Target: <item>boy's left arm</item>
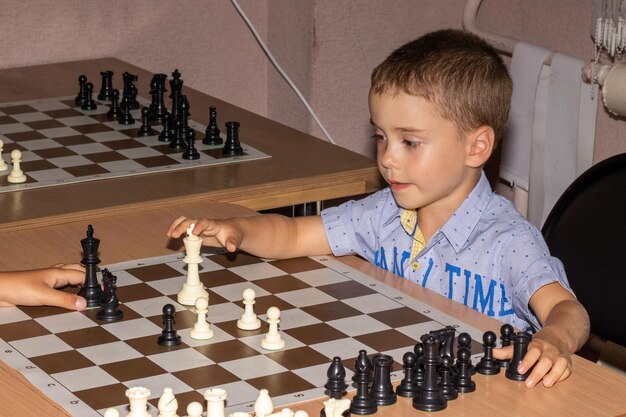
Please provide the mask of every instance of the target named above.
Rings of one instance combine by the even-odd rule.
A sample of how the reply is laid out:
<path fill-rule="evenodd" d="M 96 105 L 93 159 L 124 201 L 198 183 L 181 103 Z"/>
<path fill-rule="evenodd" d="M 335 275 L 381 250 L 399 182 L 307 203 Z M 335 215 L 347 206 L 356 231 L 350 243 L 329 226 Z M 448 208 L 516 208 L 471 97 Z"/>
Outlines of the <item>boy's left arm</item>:
<path fill-rule="evenodd" d="M 571 355 L 582 347 L 589 335 L 589 318 L 585 309 L 577 300 L 572 293 L 565 289 L 557 282 L 553 282 L 542 287 L 535 292 L 529 301 L 529 305 L 543 326 L 541 330 L 534 335 L 532 341 L 529 345 L 527 353 L 518 368 L 518 372 L 523 373 L 534 366 L 525 383 L 530 389 L 543 379 L 543 385 L 549 387 L 565 379 L 571 374 L 572 366 Z M 494 356 L 503 359 L 512 355 L 512 346 L 508 348 L 496 349 Z"/>

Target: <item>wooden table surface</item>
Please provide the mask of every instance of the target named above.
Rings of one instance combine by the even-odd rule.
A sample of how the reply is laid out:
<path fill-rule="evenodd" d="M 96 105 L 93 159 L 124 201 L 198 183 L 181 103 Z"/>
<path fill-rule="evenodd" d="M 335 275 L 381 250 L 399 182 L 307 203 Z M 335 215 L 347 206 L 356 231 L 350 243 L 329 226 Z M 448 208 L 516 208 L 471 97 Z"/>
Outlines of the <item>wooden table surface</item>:
<path fill-rule="evenodd" d="M 179 203 L 188 204 L 196 202 L 219 201 L 236 203 L 255 210 L 259 210 L 356 195 L 378 190 L 380 186 L 380 178 L 374 160 L 298 131 L 192 89 L 185 85 L 183 91 L 189 99 L 194 120 L 206 125 L 209 117 L 209 105 L 217 106 L 219 123 L 234 120 L 241 123 L 239 135 L 241 141 L 271 156 L 265 159 L 113 179 L 108 179 L 4 193 L 0 194 L 0 230 L 15 230 L 107 216 L 113 213 L 126 213 Z M 113 58 L 107 58 L 0 70 L 0 102 L 9 102 L 76 95 L 78 88 L 78 75 L 85 74 L 98 91 L 101 83 L 100 71 L 114 70 L 114 88 L 121 88 L 121 74 L 126 71 L 139 75 L 137 85 L 140 96 L 149 98 L 149 84 L 153 73 Z M 158 71 L 170 75 L 174 68 L 162 68 Z M 186 69 L 180 68 L 184 80 Z"/>
<path fill-rule="evenodd" d="M 574 355 L 573 376 L 549 389 L 539 386 L 532 389 L 525 388 L 523 384 L 506 379 L 503 372 L 491 377 L 477 375 L 473 378 L 477 385 L 477 392 L 461 395 L 457 400 L 449 402 L 447 409 L 435 414 L 439 416 L 585 416 L 618 416 L 626 413 L 626 378 Z M 129 213 L 93 219 L 92 223 L 101 242 L 101 256 L 103 264 L 166 254 L 182 250 L 181 242 L 171 242 L 165 235 L 165 229 L 175 215 L 222 217 L 254 214 L 250 209 L 219 203 L 205 204 L 195 203 L 190 205 L 155 208 L 138 213 Z M 3 255 L 0 259 L 0 270 L 21 269 L 45 266 L 58 262 L 75 262 L 81 258 L 79 240 L 84 236 L 86 225 L 82 220 L 64 224 L 29 230 L 17 230 L 3 233 Z M 355 257 L 338 258 L 347 264 L 479 329 L 498 331 L 500 323 L 450 300 L 377 268 Z M 3 405 L 0 415 L 15 416 L 69 416 L 66 412 L 52 402 L 15 371 L 0 363 L 0 395 Z M 397 405 L 380 408 L 375 416 L 387 417 L 429 415 L 413 409 L 409 399 L 399 398 Z M 312 416 L 318 416 L 324 398 L 291 406 L 295 410 L 305 410 Z M 184 414 L 187 404 L 180 404 L 180 412 Z"/>

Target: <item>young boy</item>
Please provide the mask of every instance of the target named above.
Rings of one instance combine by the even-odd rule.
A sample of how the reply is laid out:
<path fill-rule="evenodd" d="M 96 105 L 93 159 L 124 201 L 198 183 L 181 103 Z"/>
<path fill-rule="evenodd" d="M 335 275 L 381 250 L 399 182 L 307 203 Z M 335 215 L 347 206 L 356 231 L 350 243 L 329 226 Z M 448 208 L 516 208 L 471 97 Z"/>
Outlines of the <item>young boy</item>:
<path fill-rule="evenodd" d="M 290 218 L 268 215 L 220 220 L 177 218 L 170 227 L 167 235 L 176 239 L 193 223 L 197 223 L 192 233 L 202 235 L 205 245 L 226 247 L 230 251 L 241 249 L 261 257 L 278 258 L 331 254 L 358 254 L 373 263 L 479 311 L 524 330 L 537 331 L 518 370 L 522 373 L 535 366 L 525 383 L 530 388 L 542 380 L 547 388 L 571 374 L 571 354 L 580 348 L 588 337 L 589 323 L 587 314 L 571 292 L 561 263 L 550 255 L 541 234 L 519 214 L 508 200 L 493 194 L 482 170 L 505 129 L 510 105 L 512 83 L 502 60 L 491 47 L 475 35 L 455 30 L 444 30 L 428 34 L 399 48 L 373 71 L 369 102 L 372 125 L 375 131 L 378 168 L 390 186 L 360 201 L 353 201 L 323 211 L 321 216 Z M 496 349 L 495 356 L 502 359 L 513 355 L 510 348 Z"/>
<path fill-rule="evenodd" d="M 34 306 L 45 305 L 61 307 L 72 310 L 82 310 L 87 306 L 84 298 L 68 292 L 64 292 L 56 289 L 69 285 L 81 285 L 85 278 L 85 268 L 79 264 L 60 264 L 49 268 L 33 270 L 10 272 L 0 272 L 0 306 L 4 307 L 17 305 Z"/>

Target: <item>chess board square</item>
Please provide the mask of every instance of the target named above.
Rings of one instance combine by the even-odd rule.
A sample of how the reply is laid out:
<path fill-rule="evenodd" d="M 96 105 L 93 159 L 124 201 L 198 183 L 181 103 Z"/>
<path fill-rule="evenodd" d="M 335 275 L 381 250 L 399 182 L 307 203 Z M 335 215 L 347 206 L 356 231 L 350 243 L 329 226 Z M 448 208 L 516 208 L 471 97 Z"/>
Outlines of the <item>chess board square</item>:
<path fill-rule="evenodd" d="M 244 310 L 240 307 L 232 303 L 227 302 L 225 303 L 216 304 L 212 301 L 212 297 L 210 293 L 209 302 L 209 306 L 208 321 L 212 323 L 223 323 L 229 321 L 238 320 L 242 314 Z"/>
<path fill-rule="evenodd" d="M 121 340 L 126 340 L 139 337 L 153 335 L 157 335 L 161 333 L 161 327 L 150 320 L 143 317 L 131 320 L 125 319 L 125 320 L 102 325 L 102 328 L 116 337 Z"/>
<path fill-rule="evenodd" d="M 115 150 L 119 150 L 137 148 L 145 146 L 138 141 L 134 139 L 122 139 L 120 140 L 108 141 L 107 146 Z"/>
<path fill-rule="evenodd" d="M 165 370 L 170 373 L 184 370 L 205 367 L 214 364 L 214 362 L 194 349 L 188 348 L 170 352 L 166 352 L 149 356 L 148 359 L 158 365 Z"/>
<path fill-rule="evenodd" d="M 401 308 L 370 313 L 369 315 L 379 321 L 393 328 L 397 328 L 410 325 L 431 321 L 429 318 L 407 307 L 399 307 Z"/>
<path fill-rule="evenodd" d="M 101 163 L 100 165 L 111 172 L 130 174 L 135 173 L 140 170 L 145 168 L 133 160 L 120 160 L 118 161 L 114 161 Z"/>
<path fill-rule="evenodd" d="M 322 322 L 321 323 L 289 329 L 283 331 L 306 345 L 312 345 L 338 339 L 344 339 L 348 337 L 347 335 Z"/>
<path fill-rule="evenodd" d="M 51 169 L 35 171 L 31 170 L 27 174 L 39 182 L 48 181 L 62 181 L 70 175 L 64 170 L 59 168 L 54 168 L 56 169 Z"/>
<path fill-rule="evenodd" d="M 337 301 L 327 294 L 315 288 L 307 288 L 298 290 L 275 294 L 276 296 L 286 301 L 292 305 L 300 308 L 317 304 L 322 304 Z"/>
<path fill-rule="evenodd" d="M 17 141 L 18 140 L 14 138 L 9 136 L 10 134 L 14 134 L 18 132 L 22 132 L 31 130 L 29 127 L 21 123 L 13 123 L 11 124 L 6 124 L 0 125 L 0 134 L 3 134 L 15 141 Z"/>
<path fill-rule="evenodd" d="M 139 386 L 144 387 L 150 387 L 151 394 L 148 398 L 159 398 L 162 394 L 165 388 L 171 388 L 174 394 L 177 394 L 194 391 L 191 387 L 172 374 L 164 373 L 164 374 L 127 381 L 123 383 L 129 387 L 135 387 Z"/>
<path fill-rule="evenodd" d="M 117 161 L 125 160 L 126 158 L 118 152 L 112 151 L 106 151 L 102 152 L 87 154 L 83 155 L 92 162 L 99 163 Z"/>
<path fill-rule="evenodd" d="M 86 124 L 77 126 L 73 126 L 73 129 L 83 134 L 90 134 L 95 133 L 108 132 L 115 129 L 110 128 L 110 127 L 103 124 L 97 123 L 93 124 Z"/>
<path fill-rule="evenodd" d="M 172 298 L 165 296 L 161 296 L 152 298 L 126 302 L 126 306 L 132 309 L 144 317 L 159 316 L 163 314 L 163 307 L 167 304 L 172 304 L 175 308 L 177 312 L 180 312 L 187 309 L 184 306 L 176 302 Z"/>
<path fill-rule="evenodd" d="M 140 283 L 138 284 L 134 284 L 122 286 L 118 286 L 117 291 L 118 298 L 125 303 L 128 303 L 134 301 L 154 298 L 163 295 L 152 287 L 144 283 Z"/>
<path fill-rule="evenodd" d="M 97 120 L 89 116 L 84 115 L 80 113 L 76 112 L 75 116 L 61 118 L 57 119 L 60 123 L 66 126 L 81 126 L 99 123 Z M 86 132 L 89 133 L 91 132 Z"/>
<path fill-rule="evenodd" d="M 338 356 L 342 358 L 347 358 L 355 355 L 355 352 L 359 352 L 361 350 L 372 351 L 373 348 L 360 341 L 353 338 L 346 338 L 344 339 L 336 339 L 321 343 L 310 345 L 311 348 L 328 357 L 331 358 Z"/>
<path fill-rule="evenodd" d="M 59 168 L 73 167 L 83 165 L 87 165 L 91 163 L 88 159 L 80 155 L 76 155 L 72 156 L 62 157 L 56 158 L 52 158 L 48 160 Z"/>
<path fill-rule="evenodd" d="M 102 143 L 106 143 L 114 141 L 126 139 L 130 139 L 130 137 L 122 132 L 118 131 L 109 131 L 105 132 L 88 133 L 86 136 L 98 142 Z"/>
<path fill-rule="evenodd" d="M 99 175 L 106 174 L 110 172 L 98 165 L 82 165 L 84 166 L 67 167 L 64 169 L 74 177 L 83 177 Z"/>
<path fill-rule="evenodd" d="M 0 314 L 0 325 L 20 321 L 29 320 L 31 316 L 29 316 L 17 307 L 2 307 L 2 314 Z"/>
<path fill-rule="evenodd" d="M 119 399 L 125 397 L 126 386 L 120 383 L 115 383 L 107 385 L 73 392 L 79 399 L 92 408 L 96 410 L 113 407 L 119 405 Z M 125 405 L 124 408 L 127 413 L 128 410 L 128 405 Z"/>
<path fill-rule="evenodd" d="M 35 320 L 46 328 L 52 333 L 57 333 L 97 326 L 94 322 L 79 312 L 75 311 L 73 312 L 69 312 L 38 318 Z"/>
<path fill-rule="evenodd" d="M 36 160 L 34 161 L 25 161 L 21 163 L 21 167 L 24 172 L 29 174 L 29 175 L 36 171 L 40 171 L 55 170 L 58 168 L 47 160 Z"/>
<path fill-rule="evenodd" d="M 283 373 L 264 376 L 247 380 L 246 382 L 258 389 L 268 389 L 272 396 L 279 396 L 291 393 L 296 393 L 314 388 L 314 385 L 295 374 L 290 372 L 285 372 Z"/>
<path fill-rule="evenodd" d="M 415 345 L 417 341 L 394 329 L 390 329 L 384 331 L 356 336 L 354 338 L 372 348 L 376 351 L 381 352 Z"/>
<path fill-rule="evenodd" d="M 66 147 L 77 154 L 87 157 L 90 154 L 94 154 L 110 152 L 110 149 L 104 145 L 100 143 L 90 142 L 92 143 L 85 143 L 77 145 L 73 145 Z M 89 160 L 94 161 L 90 157 Z"/>
<path fill-rule="evenodd" d="M 208 344 L 219 343 L 233 339 L 234 337 L 217 326 L 211 323 L 210 325 L 213 332 L 213 336 L 209 339 L 195 339 L 190 337 L 191 328 L 186 328 L 181 330 L 177 332 L 181 338 L 182 342 L 191 347 L 203 346 Z"/>
<path fill-rule="evenodd" d="M 206 288 L 210 288 L 233 284 L 238 283 L 247 282 L 242 277 L 226 269 L 219 269 L 219 270 L 203 272 L 199 274 L 201 282 L 203 283 Z"/>
<path fill-rule="evenodd" d="M 273 352 L 266 354 L 268 358 L 278 363 L 287 369 L 292 370 L 323 364 L 328 364 L 328 357 L 325 356 L 307 346 L 302 346 L 300 347 Z"/>
<path fill-rule="evenodd" d="M 294 273 L 293 276 L 307 283 L 312 286 L 316 287 L 320 287 L 325 285 L 334 284 L 341 282 L 348 281 L 349 278 L 331 269 L 327 268 L 323 268 L 299 273 Z"/>
<path fill-rule="evenodd" d="M 36 318 L 48 316 L 58 314 L 64 314 L 68 312 L 67 309 L 62 308 L 58 307 L 48 306 L 19 306 L 18 308 L 32 318 Z M 67 292 L 77 293 L 78 289 L 75 287 L 67 287 L 62 291 L 69 291 Z"/>
<path fill-rule="evenodd" d="M 236 375 L 241 379 L 248 381 L 253 378 L 257 378 L 262 376 L 275 375 L 288 371 L 287 369 L 278 363 L 262 355 L 229 361 L 220 362 L 220 366 L 230 372 Z"/>
<path fill-rule="evenodd" d="M 69 147 L 82 144 L 93 143 L 94 141 L 88 137 L 83 135 L 71 135 L 73 136 L 68 136 L 55 138 L 55 142 L 56 142 L 64 146 Z"/>
<path fill-rule="evenodd" d="M 37 139 L 35 140 L 23 141 L 19 144 L 29 150 L 34 151 L 42 149 L 56 148 L 60 145 L 53 140 L 49 139 Z"/>
<path fill-rule="evenodd" d="M 125 304 L 121 304 L 118 308 L 122 311 L 124 320 L 132 320 L 140 317 L 138 313 L 129 308 Z M 87 309 L 82 311 L 81 313 L 88 317 L 94 322 L 105 323 L 96 318 L 100 308 L 93 308 L 91 309 Z"/>
<path fill-rule="evenodd" d="M 180 276 L 180 272 L 170 266 L 166 264 L 158 264 L 154 265 L 141 266 L 136 268 L 131 268 L 127 269 L 128 273 L 138 278 L 144 282 L 147 282 Z"/>
<path fill-rule="evenodd" d="M 76 349 L 101 344 L 105 344 L 119 341 L 119 339 L 109 332 L 99 326 L 98 326 L 58 333 L 57 336 L 69 345 Z"/>
<path fill-rule="evenodd" d="M 193 369 L 178 371 L 172 373 L 176 378 L 193 388 L 198 389 L 206 387 L 215 387 L 234 382 L 240 381 L 240 378 L 231 373 L 217 364 L 213 364 L 204 368 L 203 372 L 196 372 L 198 371 Z"/>
<path fill-rule="evenodd" d="M 184 310 L 176 312 L 175 319 L 175 328 L 178 329 L 191 328 L 197 321 L 197 314 L 190 310 L 184 309 Z M 148 321 L 149 320 L 159 327 L 159 334 L 164 321 L 162 314 L 151 317 L 148 317 Z"/>
<path fill-rule="evenodd" d="M 269 295 L 269 293 L 261 288 L 251 283 L 247 282 L 241 282 L 212 288 L 213 292 L 230 301 L 241 300 L 245 289 L 250 288 L 254 290 L 257 296 L 256 300 L 258 301 L 261 296 Z M 256 303 L 255 306 L 259 306 Z"/>
<path fill-rule="evenodd" d="M 51 334 L 28 338 L 27 339 L 15 340 L 11 342 L 12 346 L 25 356 L 29 358 L 48 354 L 71 350 L 71 347 L 55 335 Z"/>
<path fill-rule="evenodd" d="M 18 121 L 24 123 L 39 121 L 46 120 L 50 120 L 51 117 L 41 112 L 35 112 L 31 113 L 27 113 L 17 114 L 13 115 L 13 118 Z M 36 129 L 36 127 L 29 125 L 31 128 Z"/>
<path fill-rule="evenodd" d="M 178 276 L 173 278 L 159 280 L 155 281 L 151 281 L 148 285 L 154 288 L 162 294 L 169 295 L 174 295 L 178 294 L 181 290 L 186 280 L 186 276 Z"/>
<path fill-rule="evenodd" d="M 399 308 L 399 304 L 395 301 L 383 295 L 376 293 L 342 300 L 344 303 L 364 313 L 370 313 Z"/>
<path fill-rule="evenodd" d="M 256 280 L 255 284 L 269 292 L 275 294 L 284 292 L 297 290 L 306 288 L 310 288 L 310 286 L 302 281 L 294 278 L 288 275 L 283 275 L 276 277 Z"/>
<path fill-rule="evenodd" d="M 73 128 L 67 127 L 59 127 L 57 128 L 45 129 L 39 130 L 40 133 L 49 138 L 53 138 L 69 136 L 77 135 L 79 132 Z"/>
<path fill-rule="evenodd" d="M 98 365 L 126 360 L 141 357 L 141 354 L 131 347 L 122 341 L 90 346 L 77 349 L 77 351 Z"/>
<path fill-rule="evenodd" d="M 164 145 L 160 145 L 152 146 L 155 150 L 163 154 L 168 155 L 176 154 L 180 153 L 180 151 L 175 149 L 170 148 L 168 144 L 162 144 Z"/>
<path fill-rule="evenodd" d="M 158 337 L 161 333 L 160 331 L 159 334 L 155 334 L 150 336 L 146 336 L 128 340 L 124 341 L 134 349 L 141 353 L 142 355 L 147 356 L 165 352 L 178 350 L 190 347 L 184 343 L 182 343 L 176 346 L 168 347 L 162 346 L 157 343 Z"/>
<path fill-rule="evenodd" d="M 121 150 L 120 153 L 126 154 L 127 157 L 131 158 L 135 158 L 136 162 L 147 168 L 174 165 L 178 165 L 178 162 L 176 160 L 165 155 L 159 155 L 157 151 L 151 148 L 141 148 L 141 154 L 146 154 L 148 151 L 155 154 L 153 156 L 145 157 L 134 157 L 135 152 L 130 152 L 133 150 L 126 150 L 128 151 Z"/>
<path fill-rule="evenodd" d="M 19 131 L 14 133 L 4 132 L 5 136 L 14 141 L 19 143 L 21 142 L 41 139 L 45 139 L 47 137 L 37 131 L 27 129 L 27 131 Z M 4 133 L 1 131 L 4 129 L 0 129 L 0 133 Z"/>
<path fill-rule="evenodd" d="M 297 308 L 289 309 L 280 311 L 280 329 L 283 330 L 289 329 L 297 327 L 310 325 L 319 323 L 321 321 L 316 318 Z M 263 314 L 259 317 L 266 319 L 267 315 Z"/>
<path fill-rule="evenodd" d="M 164 374 L 166 371 L 157 364 L 150 360 L 144 357 L 132 359 L 100 365 L 102 369 L 115 378 L 120 381 L 124 381 Z"/>
<path fill-rule="evenodd" d="M 212 304 L 214 306 L 216 305 L 224 303 L 230 303 L 230 301 L 216 293 L 209 289 L 208 291 L 209 293 L 209 301 L 210 305 L 209 307 L 210 309 Z"/>
<path fill-rule="evenodd" d="M 327 372 L 331 361 L 328 357 L 326 363 L 303 368 L 293 370 L 292 372 L 311 384 L 316 387 L 319 387 L 319 395 L 315 395 L 314 397 L 320 397 L 325 395 L 324 384 L 328 381 Z M 346 371 L 346 381 L 350 381 L 353 372 L 346 366 L 347 362 L 345 360 L 341 362 L 344 364 Z"/>
<path fill-rule="evenodd" d="M 241 315 L 241 311 L 236 320 L 225 321 L 217 323 L 218 327 L 233 337 L 239 339 L 251 336 L 259 335 L 265 333 L 268 329 L 263 325 L 268 326 L 264 323 L 261 323 L 260 329 L 250 330 L 242 330 L 237 327 L 237 321 Z"/>
<path fill-rule="evenodd" d="M 67 388 L 75 393 L 80 398 L 77 391 L 114 384 L 118 382 L 118 381 L 98 366 L 88 367 L 52 374 L 51 376 L 62 384 Z"/>
<path fill-rule="evenodd" d="M 207 401 L 204 398 L 203 393 L 204 391 L 199 392 L 197 390 L 193 391 L 176 393 L 176 399 L 179 405 L 180 415 L 186 415 L 186 406 L 193 402 L 198 402 L 202 404 Z M 148 400 L 148 404 L 153 407 L 155 411 L 149 410 L 152 415 L 158 416 L 159 413 L 157 408 L 158 404 L 160 398 L 154 398 Z M 230 392 L 228 392 L 229 396 L 230 399 Z"/>
<path fill-rule="evenodd" d="M 281 311 L 282 311 L 294 308 L 294 306 L 280 298 L 272 294 L 257 296 L 254 307 L 255 311 L 261 316 L 265 314 L 270 307 L 277 307 Z M 236 303 L 243 308 L 244 306 L 241 300 Z M 256 293 L 259 294 L 259 292 Z"/>
<path fill-rule="evenodd" d="M 109 111 L 111 106 L 107 104 L 106 107 L 106 112 L 91 115 L 91 117 L 99 121 L 100 122 L 111 122 L 114 118 L 108 115 L 108 111 Z"/>
<path fill-rule="evenodd" d="M 33 151 L 34 153 L 45 160 L 53 158 L 63 157 L 76 155 L 77 153 L 72 151 L 72 150 L 65 147 L 61 147 L 57 145 L 56 147 L 44 149 L 36 150 Z"/>
<path fill-rule="evenodd" d="M 9 342 L 50 334 L 50 332 L 44 327 L 38 323 L 32 320 L 25 321 L 22 321 L 0 325 L 0 339 Z"/>
<path fill-rule="evenodd" d="M 30 104 L 30 106 L 36 109 L 41 112 L 44 112 L 64 109 L 68 109 L 68 106 L 56 100 L 49 101 L 45 100 L 41 100 Z"/>
<path fill-rule="evenodd" d="M 269 261 L 268 263 L 276 267 L 289 274 L 298 273 L 312 270 L 325 268 L 324 265 L 310 258 L 306 257 L 301 257 L 299 258 L 295 258 L 280 260 Z"/>
<path fill-rule="evenodd" d="M 374 294 L 377 292 L 371 288 L 357 282 L 353 281 L 346 281 L 337 283 L 326 285 L 318 287 L 319 290 L 324 292 L 339 300 L 366 295 Z"/>
<path fill-rule="evenodd" d="M 200 153 L 204 154 L 214 159 L 218 159 L 225 158 L 221 149 L 220 149 L 214 148 L 216 149 L 211 149 L 201 150 Z M 245 151 L 244 154 L 245 156 Z"/>
<path fill-rule="evenodd" d="M 247 254 L 243 252 L 237 252 L 233 253 L 227 253 L 217 254 L 211 257 L 211 260 L 225 268 L 233 268 L 239 266 L 254 264 L 263 262 L 262 260 L 256 257 Z"/>
<path fill-rule="evenodd" d="M 231 271 L 236 274 L 241 276 L 247 280 L 252 282 L 261 279 L 280 276 L 284 275 L 284 271 L 283 271 L 272 265 L 268 263 L 264 262 L 263 263 L 238 266 L 230 268 Z"/>
<path fill-rule="evenodd" d="M 52 374 L 69 371 L 73 369 L 77 369 L 95 366 L 94 363 L 75 350 L 66 351 L 30 358 L 31 362 L 48 374 Z"/>
<path fill-rule="evenodd" d="M 336 320 L 328 321 L 327 324 L 340 331 L 350 336 L 355 336 L 372 333 L 379 332 L 390 329 L 390 327 L 382 323 L 367 315 L 358 315 Z"/>
<path fill-rule="evenodd" d="M 199 352 L 206 356 L 214 362 L 219 363 L 237 359 L 260 355 L 260 353 L 246 344 L 238 340 L 229 340 L 222 342 L 193 347 Z"/>
<path fill-rule="evenodd" d="M 28 105 L 15 105 L 13 106 L 5 106 L 0 108 L 5 114 L 10 115 L 18 114 L 23 113 L 30 113 L 35 112 L 38 110 Z"/>
<path fill-rule="evenodd" d="M 44 111 L 42 112 L 52 118 L 57 119 L 71 118 L 77 116 L 82 116 L 82 114 L 76 110 L 72 108 L 62 108 L 58 109 Z"/>
<path fill-rule="evenodd" d="M 302 307 L 304 311 L 324 322 L 328 322 L 330 321 L 348 317 L 357 316 L 360 314 L 357 310 L 339 301 L 331 302 L 322 304 L 318 304 L 310 306 Z"/>
<path fill-rule="evenodd" d="M 65 125 L 54 119 L 46 119 L 48 120 L 29 121 L 24 123 L 32 129 L 35 130 L 43 130 L 57 128 L 64 127 Z M 14 116 L 17 117 L 19 116 Z"/>
<path fill-rule="evenodd" d="M 0 117 L 0 125 L 14 124 L 18 122 L 15 118 L 9 116 L 3 115 L 1 116 Z"/>

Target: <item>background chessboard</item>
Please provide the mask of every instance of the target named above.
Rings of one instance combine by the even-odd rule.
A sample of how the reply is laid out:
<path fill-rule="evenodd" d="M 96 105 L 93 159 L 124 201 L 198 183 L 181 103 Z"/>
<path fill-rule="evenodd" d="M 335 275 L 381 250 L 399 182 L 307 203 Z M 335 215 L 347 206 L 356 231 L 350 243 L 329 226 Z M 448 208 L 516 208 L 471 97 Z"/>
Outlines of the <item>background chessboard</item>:
<path fill-rule="evenodd" d="M 196 146 L 201 156 L 198 160 L 183 160 L 182 151 L 169 148 L 169 143 L 159 142 L 157 136 L 137 137 L 136 133 L 141 125 L 140 109 L 131 111 L 137 122 L 132 125 L 123 125 L 106 117 L 110 105 L 97 101 L 98 109 L 91 111 L 84 110 L 74 104 L 74 96 L 0 104 L 0 137 L 4 142 L 2 157 L 10 165 L 10 152 L 15 149 L 22 151 L 22 169 L 27 177 L 27 182 L 19 184 L 11 184 L 6 180 L 10 170 L 0 172 L 0 192 L 141 174 L 266 158 L 270 156 L 243 143 L 244 156 L 224 157 L 221 151 L 224 145 L 210 146 L 202 144 L 206 127 L 190 118 L 188 125 L 196 130 Z M 195 109 L 191 106 L 190 111 L 195 117 L 208 119 L 208 109 Z M 220 119 L 218 110 L 218 119 L 223 138 L 225 139 L 223 123 Z M 146 99 L 137 98 L 143 106 L 150 104 Z M 160 133 L 162 125 L 154 125 L 153 129 Z"/>
<path fill-rule="evenodd" d="M 482 332 L 424 304 L 330 257 L 321 257 L 268 261 L 243 253 L 231 254 L 213 252 L 204 254 L 199 276 L 210 293 L 209 321 L 215 334 L 212 339 L 199 341 L 190 338 L 189 332 L 197 318 L 194 310 L 176 303 L 176 295 L 184 283 L 186 265 L 179 254 L 126 262 L 107 266 L 118 278 L 118 295 L 123 302 L 124 320 L 108 324 L 95 320 L 96 310 L 75 312 L 49 307 L 4 308 L 0 311 L 0 359 L 16 369 L 53 400 L 74 416 L 99 416 L 107 407 L 117 407 L 124 416 L 128 411 L 125 390 L 132 386 L 144 386 L 151 390 L 150 405 L 153 414 L 164 387 L 172 388 L 179 403 L 179 414 L 183 415 L 190 401 L 199 401 L 207 406 L 201 394 L 210 386 L 227 389 L 226 412 L 251 411 L 259 389 L 267 388 L 277 409 L 291 403 L 322 397 L 329 363 L 334 356 L 342 357 L 349 383 L 357 353 L 362 348 L 372 355 L 379 352 L 391 355 L 395 360 L 392 379 L 402 379 L 401 356 L 412 348 L 421 335 L 451 325 L 471 335 L 474 362 L 481 356 Z M 265 313 L 271 305 L 281 309 L 280 331 L 286 342 L 285 349 L 273 352 L 262 349 L 260 343 L 268 328 Z M 176 328 L 184 343 L 172 348 L 159 346 L 156 341 L 162 330 L 162 308 L 167 302 L 177 307 Z M 257 294 L 255 311 L 263 321 L 261 329 L 254 331 L 240 331 L 235 324 L 243 312 L 242 293 L 245 288 L 253 288 Z"/>

